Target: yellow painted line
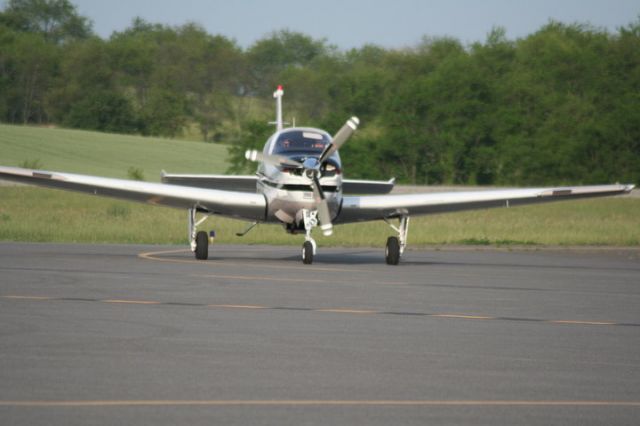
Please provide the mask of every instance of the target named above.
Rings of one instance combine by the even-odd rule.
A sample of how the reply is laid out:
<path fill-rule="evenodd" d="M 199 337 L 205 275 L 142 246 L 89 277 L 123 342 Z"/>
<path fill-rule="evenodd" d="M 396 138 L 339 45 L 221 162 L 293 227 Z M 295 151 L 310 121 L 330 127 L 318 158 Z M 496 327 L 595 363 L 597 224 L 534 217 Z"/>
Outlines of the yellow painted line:
<path fill-rule="evenodd" d="M 137 256 L 144 259 L 160 261 L 167 261 L 171 263 L 172 259 L 167 259 L 157 258 L 154 256 L 182 253 L 186 253 L 190 251 L 187 249 L 181 249 L 177 250 L 171 250 L 152 252 L 147 252 L 139 253 Z M 194 260 L 190 262 L 196 263 L 200 263 Z"/>
<path fill-rule="evenodd" d="M 448 318 L 474 319 L 482 320 L 486 320 L 495 319 L 495 317 L 483 316 L 470 315 L 452 314 L 431 314 L 427 316 L 433 317 Z"/>
<path fill-rule="evenodd" d="M 7 295 L 5 296 L 0 296 L 1 297 L 7 299 L 31 300 L 48 300 L 52 299 L 51 297 L 39 296 L 29 296 L 11 295 Z"/>
<path fill-rule="evenodd" d="M 309 282 L 326 283 L 327 280 L 314 279 L 298 278 L 278 278 L 258 276 L 230 275 L 223 275 L 212 274 L 208 275 L 193 275 L 196 277 L 208 278 L 229 279 L 260 281 L 288 282 Z"/>
<path fill-rule="evenodd" d="M 224 304 L 211 304 L 206 306 L 209 306 L 207 307 L 218 308 L 239 309 L 269 309 L 268 307 L 257 305 L 244 305 Z"/>
<path fill-rule="evenodd" d="M 330 313 L 357 314 L 383 314 L 384 311 L 364 309 L 342 308 L 320 308 L 316 309 L 310 308 L 307 311 Z M 598 325 L 605 326 L 619 325 L 619 323 L 608 321 L 566 320 L 540 320 L 549 324 L 584 325 Z M 501 318 L 487 316 L 456 314 L 422 314 L 429 317 L 459 319 L 482 320 L 494 320 Z M 166 302 L 156 301 L 136 300 L 114 299 L 107 299 L 103 300 L 96 300 L 97 302 L 117 304 L 148 305 L 160 305 Z M 51 300 L 66 300 L 63 298 L 59 298 L 48 296 L 8 295 L 0 295 L 1 299 L 46 301 Z M 208 307 L 215 308 L 238 309 L 277 309 L 272 307 L 260 305 L 230 304 L 209 304 Z M 203 277 L 229 278 L 250 279 L 255 279 L 261 277 L 243 276 L 203 275 Z M 301 279 L 287 279 L 273 278 L 274 281 L 281 280 L 287 280 L 297 282 L 308 281 Z M 322 279 L 317 281 L 324 282 Z"/>
<path fill-rule="evenodd" d="M 44 400 L 39 401 L 19 400 L 0 400 L 0 406 L 21 407 L 105 407 L 168 406 L 328 406 L 425 406 L 462 407 L 466 406 L 509 407 L 548 407 L 552 406 L 569 407 L 640 407 L 640 401 L 635 401 L 557 400 L 421 400 L 70 400 L 66 401 Z"/>
<path fill-rule="evenodd" d="M 317 312 L 336 313 L 361 314 L 374 314 L 379 312 L 380 311 L 370 310 L 349 309 L 345 308 L 327 308 L 325 309 L 314 309 L 313 311 Z"/>
<path fill-rule="evenodd" d="M 316 271 L 335 272 L 359 272 L 363 273 L 372 271 L 364 270 L 326 267 L 306 266 L 295 266 L 282 263 L 276 264 L 272 264 L 260 262 L 254 262 L 249 259 L 243 263 L 231 261 L 219 261 L 211 260 L 205 261 L 192 259 L 169 259 L 156 256 L 180 253 L 188 253 L 189 249 L 182 249 L 180 250 L 172 250 L 164 251 L 139 253 L 137 257 L 148 260 L 171 263 L 196 264 L 215 266 L 216 265 L 230 266 L 261 268 L 276 269 Z M 274 262 L 282 262 L 282 261 L 274 258 Z"/>
<path fill-rule="evenodd" d="M 558 324 L 571 324 L 592 325 L 616 325 L 616 322 L 590 321 L 568 320 L 553 320 L 548 322 Z"/>
<path fill-rule="evenodd" d="M 131 304 L 153 305 L 161 304 L 161 302 L 155 301 L 151 301 L 131 300 L 109 299 L 105 300 L 101 300 L 101 302 L 106 303 L 110 303 Z"/>

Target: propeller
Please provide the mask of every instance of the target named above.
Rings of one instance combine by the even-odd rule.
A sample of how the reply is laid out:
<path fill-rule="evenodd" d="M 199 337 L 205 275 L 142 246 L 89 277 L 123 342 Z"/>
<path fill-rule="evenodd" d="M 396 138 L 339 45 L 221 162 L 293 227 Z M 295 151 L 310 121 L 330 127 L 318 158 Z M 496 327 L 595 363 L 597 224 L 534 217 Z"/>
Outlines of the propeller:
<path fill-rule="evenodd" d="M 245 153 L 245 159 L 255 162 L 262 162 L 270 164 L 276 166 L 285 166 L 299 168 L 303 167 L 302 163 L 288 157 L 281 155 L 274 154 L 266 155 L 256 150 L 247 150 Z"/>
<path fill-rule="evenodd" d="M 336 151 L 350 138 L 357 128 L 359 124 L 359 119 L 355 116 L 350 118 L 336 134 L 333 138 L 331 143 L 326 146 L 320 157 L 320 163 L 323 163 L 325 161 Z"/>
<path fill-rule="evenodd" d="M 321 224 L 320 228 L 325 236 L 330 236 L 333 232 L 333 226 L 331 221 L 331 217 L 328 204 L 321 187 L 317 173 L 313 173 L 312 182 L 311 186 L 313 191 L 315 200 L 317 204 L 318 218 Z"/>
<path fill-rule="evenodd" d="M 335 135 L 332 140 L 325 148 L 322 152 L 319 158 L 311 157 L 307 158 L 303 163 L 285 156 L 276 154 L 266 155 L 256 150 L 248 150 L 245 154 L 245 159 L 256 162 L 262 162 L 277 166 L 285 166 L 289 167 L 302 168 L 306 177 L 310 180 L 310 185 L 313 192 L 317 208 L 318 219 L 321 225 L 320 228 L 325 236 L 331 235 L 333 231 L 333 226 L 331 220 L 331 216 L 328 204 L 320 183 L 321 172 L 320 169 L 323 163 L 341 147 L 350 138 L 357 128 L 359 124 L 359 119 L 354 116 L 349 119 Z"/>

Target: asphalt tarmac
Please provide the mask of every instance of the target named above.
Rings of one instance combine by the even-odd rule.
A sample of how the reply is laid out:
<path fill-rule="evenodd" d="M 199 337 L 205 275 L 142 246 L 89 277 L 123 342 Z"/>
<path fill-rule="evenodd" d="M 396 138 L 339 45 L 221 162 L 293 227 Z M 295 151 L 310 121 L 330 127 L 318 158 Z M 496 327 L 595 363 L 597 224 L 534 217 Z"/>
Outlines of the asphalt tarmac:
<path fill-rule="evenodd" d="M 0 243 L 0 425 L 89 425 L 142 424 L 165 425 L 438 424 L 544 425 L 553 424 L 637 424 L 640 417 L 640 250 L 523 251 L 456 249 L 409 250 L 398 267 L 384 265 L 382 249 L 320 249 L 313 265 L 302 265 L 297 247 L 245 246 L 211 246 L 209 261 L 199 262 L 180 247 Z"/>

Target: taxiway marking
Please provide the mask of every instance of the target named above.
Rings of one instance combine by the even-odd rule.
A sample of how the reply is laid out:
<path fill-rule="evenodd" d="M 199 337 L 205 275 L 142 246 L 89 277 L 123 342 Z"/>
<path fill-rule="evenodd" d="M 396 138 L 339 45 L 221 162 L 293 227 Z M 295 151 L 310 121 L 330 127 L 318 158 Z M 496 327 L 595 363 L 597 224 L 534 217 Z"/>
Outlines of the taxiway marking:
<path fill-rule="evenodd" d="M 371 315 L 388 316 L 427 317 L 437 318 L 471 320 L 492 321 L 501 321 L 534 322 L 558 325 L 610 326 L 625 326 L 640 327 L 640 323 L 622 323 L 610 321 L 562 320 L 491 316 L 475 315 L 456 313 L 434 313 L 410 311 L 386 311 L 382 310 L 344 307 L 336 308 L 326 307 L 322 308 L 293 306 L 266 306 L 262 305 L 230 303 L 224 304 L 214 304 L 187 302 L 116 299 L 101 299 L 70 297 L 33 296 L 29 295 L 0 295 L 0 299 L 32 301 L 64 301 L 87 302 L 133 305 L 177 306 L 228 309 L 236 309 L 296 311 L 343 314 L 361 315 L 366 314 Z"/>
<path fill-rule="evenodd" d="M 131 304 L 152 305 L 156 305 L 161 304 L 161 302 L 155 301 L 132 300 L 108 299 L 105 299 L 107 300 L 100 300 L 101 302 L 106 303 L 110 303 Z"/>
<path fill-rule="evenodd" d="M 470 319 L 481 320 L 487 320 L 496 319 L 496 317 L 484 316 L 473 315 L 453 314 L 432 314 L 431 317 L 448 318 Z"/>
<path fill-rule="evenodd" d="M 226 304 L 210 304 L 205 306 L 215 308 L 240 309 L 269 309 L 269 308 L 265 306 L 255 305 L 246 305 Z"/>
<path fill-rule="evenodd" d="M 247 276 L 225 275 L 210 274 L 206 275 L 194 275 L 195 277 L 208 278 L 228 279 L 249 280 L 254 281 L 258 280 L 262 281 L 285 282 L 307 282 L 322 283 L 326 283 L 326 280 L 315 279 L 301 278 L 282 278 L 280 277 L 276 278 L 260 276 Z"/>
<path fill-rule="evenodd" d="M 266 269 L 287 269 L 313 271 L 336 272 L 371 272 L 368 270 L 351 269 L 341 268 L 324 267 L 310 266 L 297 266 L 282 264 L 277 265 L 258 262 L 251 262 L 241 263 L 226 261 L 206 260 L 208 261 L 185 259 L 179 259 L 163 258 L 158 256 L 164 255 L 182 253 L 188 253 L 189 249 L 182 249 L 178 250 L 174 250 L 138 253 L 138 257 L 143 259 L 161 262 L 190 264 L 211 265 L 238 266 L 245 268 L 249 267 Z"/>
<path fill-rule="evenodd" d="M 552 320 L 551 323 L 560 324 L 568 324 L 572 325 L 576 324 L 593 325 L 614 325 L 616 324 L 612 322 L 600 321 L 590 321 L 570 320 Z"/>
<path fill-rule="evenodd" d="M 52 298 L 45 296 L 33 296 L 13 295 L 8 295 L 6 296 L 2 296 L 2 298 L 11 299 L 36 300 L 49 300 Z"/>
<path fill-rule="evenodd" d="M 452 407 L 470 407 L 474 406 L 491 407 L 640 407 L 640 401 L 609 401 L 587 400 L 32 400 L 0 400 L 0 406 L 18 407 L 128 407 L 164 406 L 304 406 L 391 406 L 404 406 L 425 407 L 429 406 Z"/>
<path fill-rule="evenodd" d="M 370 310 L 356 309 L 342 308 L 324 308 L 320 309 L 315 309 L 312 311 L 318 312 L 335 313 L 358 314 L 376 314 L 380 313 L 380 311 Z"/>

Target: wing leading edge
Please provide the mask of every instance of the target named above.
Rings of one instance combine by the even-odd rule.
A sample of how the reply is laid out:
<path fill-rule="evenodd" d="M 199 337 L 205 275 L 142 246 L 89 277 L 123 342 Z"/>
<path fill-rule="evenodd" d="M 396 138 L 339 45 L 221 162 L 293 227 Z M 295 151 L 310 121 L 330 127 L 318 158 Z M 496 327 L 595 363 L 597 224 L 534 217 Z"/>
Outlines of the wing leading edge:
<path fill-rule="evenodd" d="M 4 179 L 18 182 L 91 194 L 172 207 L 188 209 L 195 208 L 201 211 L 239 219 L 254 221 L 264 221 L 266 217 L 267 203 L 262 194 L 199 188 L 184 186 L 109 178 L 8 167 L 0 167 L 0 179 Z"/>
<path fill-rule="evenodd" d="M 256 175 L 226 175 L 204 174 L 170 174 L 163 171 L 161 177 L 163 183 L 194 187 L 245 192 L 256 192 L 256 186 L 258 179 Z M 388 194 L 394 187 L 395 179 L 393 178 L 387 181 L 378 181 L 347 179 L 342 180 L 343 193 L 348 194 Z"/>
<path fill-rule="evenodd" d="M 404 216 L 411 216 L 476 209 L 498 207 L 507 207 L 519 205 L 574 199 L 618 195 L 628 193 L 633 189 L 635 185 L 613 185 L 511 189 L 463 192 L 429 193 L 405 194 L 377 196 L 345 196 L 336 223 L 345 223 L 386 219 Z"/>
<path fill-rule="evenodd" d="M 170 174 L 163 171 L 161 177 L 162 182 L 168 184 L 219 190 L 245 192 L 256 193 L 257 176 L 237 175 L 190 174 Z"/>

